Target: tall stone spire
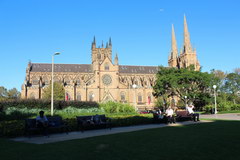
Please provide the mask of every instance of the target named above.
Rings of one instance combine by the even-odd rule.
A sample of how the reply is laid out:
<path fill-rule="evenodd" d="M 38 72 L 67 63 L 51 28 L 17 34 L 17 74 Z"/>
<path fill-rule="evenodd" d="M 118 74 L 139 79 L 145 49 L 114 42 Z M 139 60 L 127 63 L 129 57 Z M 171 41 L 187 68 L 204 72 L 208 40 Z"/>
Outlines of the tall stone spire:
<path fill-rule="evenodd" d="M 178 54 L 177 44 L 175 35 L 174 26 L 172 23 L 172 35 L 171 50 L 171 59 L 173 59 L 177 58 Z"/>
<path fill-rule="evenodd" d="M 109 39 L 109 46 L 112 47 L 111 36 Z"/>
<path fill-rule="evenodd" d="M 96 44 L 95 35 L 92 43 L 92 48 L 96 48 Z"/>
<path fill-rule="evenodd" d="M 174 26 L 172 23 L 172 32 L 171 47 L 171 51 L 169 56 L 168 63 L 170 67 L 177 67 L 178 63 L 177 65 L 178 61 L 178 52 L 176 39 L 175 35 Z"/>
<path fill-rule="evenodd" d="M 102 40 L 102 48 L 104 48 L 104 42 Z"/>
<path fill-rule="evenodd" d="M 96 44 L 95 35 L 94 37 L 93 44 Z"/>
<path fill-rule="evenodd" d="M 114 64 L 116 65 L 120 64 L 118 62 L 118 57 L 117 52 L 114 60 Z"/>
<path fill-rule="evenodd" d="M 186 17 L 184 13 L 184 40 L 183 53 L 189 52 L 193 51 L 192 50 L 190 39 L 190 35 L 188 31 L 188 29 Z"/>

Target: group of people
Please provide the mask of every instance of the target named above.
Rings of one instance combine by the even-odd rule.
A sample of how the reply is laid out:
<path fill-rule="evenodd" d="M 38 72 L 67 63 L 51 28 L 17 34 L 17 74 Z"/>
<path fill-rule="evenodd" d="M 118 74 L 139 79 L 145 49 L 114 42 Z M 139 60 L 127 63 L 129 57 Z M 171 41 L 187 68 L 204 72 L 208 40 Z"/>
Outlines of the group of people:
<path fill-rule="evenodd" d="M 165 117 L 165 122 L 168 123 L 176 123 L 176 115 L 177 107 L 174 106 L 174 105 L 170 105 L 172 106 L 169 106 L 166 110 L 164 114 L 160 109 L 157 111 L 158 119 L 164 119 Z M 190 104 L 186 106 L 186 110 L 189 116 L 190 115 L 192 119 L 192 120 L 196 122 L 197 121 L 199 121 L 199 114 L 194 112 L 194 106 L 191 102 Z"/>

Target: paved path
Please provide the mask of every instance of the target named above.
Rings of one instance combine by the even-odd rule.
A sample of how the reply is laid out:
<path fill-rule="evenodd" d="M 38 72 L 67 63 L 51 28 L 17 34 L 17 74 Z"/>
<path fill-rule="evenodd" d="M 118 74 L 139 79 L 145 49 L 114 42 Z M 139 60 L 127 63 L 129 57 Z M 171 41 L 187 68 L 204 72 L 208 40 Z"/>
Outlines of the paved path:
<path fill-rule="evenodd" d="M 240 113 L 231 113 L 227 114 L 218 114 L 214 115 L 216 114 L 201 115 L 199 116 L 202 118 L 212 119 L 216 119 L 231 120 L 240 120 Z"/>
<path fill-rule="evenodd" d="M 63 133 L 59 134 L 51 134 L 49 138 L 41 136 L 28 138 L 29 137 L 20 137 L 12 139 L 11 140 L 22 142 L 37 144 L 53 143 L 56 142 L 70 140 L 76 139 L 80 139 L 98 136 L 114 134 L 118 133 L 122 133 L 136 131 L 148 129 L 165 127 L 168 126 L 179 126 L 183 125 L 196 124 L 208 122 L 212 122 L 210 121 L 202 121 L 198 122 L 187 121 L 183 122 L 179 122 L 175 124 L 168 124 L 170 125 L 162 124 L 157 124 L 141 125 L 124 127 L 120 127 L 112 128 L 112 130 L 108 129 L 92 130 L 86 131 L 82 133 L 83 132 L 71 132 L 68 134 Z"/>

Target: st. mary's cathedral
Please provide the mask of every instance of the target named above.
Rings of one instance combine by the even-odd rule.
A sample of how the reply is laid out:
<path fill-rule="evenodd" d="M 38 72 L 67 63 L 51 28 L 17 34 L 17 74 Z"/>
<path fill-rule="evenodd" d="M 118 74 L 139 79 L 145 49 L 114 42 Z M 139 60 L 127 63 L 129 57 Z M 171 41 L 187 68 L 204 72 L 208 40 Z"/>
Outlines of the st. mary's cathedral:
<path fill-rule="evenodd" d="M 154 85 L 156 80 L 156 74 L 158 71 L 158 66 L 143 66 L 121 65 L 119 64 L 118 55 L 115 55 L 114 59 L 112 59 L 112 44 L 111 37 L 105 46 L 97 47 L 95 36 L 91 46 L 92 53 L 91 51 L 92 64 L 54 64 L 54 82 L 59 82 L 64 86 L 67 99 L 65 100 L 88 101 L 104 102 L 111 101 L 133 104 L 137 109 L 146 108 L 150 108 L 154 106 L 155 99 L 152 94 Z M 52 63 L 29 63 L 26 70 L 26 76 L 24 84 L 22 86 L 21 97 L 25 99 L 33 98 L 41 100 L 44 88 L 48 87 L 51 83 Z M 173 25 L 172 28 L 172 39 L 171 50 L 168 61 L 169 67 L 184 68 L 194 64 L 196 70 L 200 70 L 200 65 L 197 59 L 196 50 L 192 47 L 186 19 L 184 15 L 184 41 L 183 48 L 179 54 L 177 47 L 176 39 Z"/>

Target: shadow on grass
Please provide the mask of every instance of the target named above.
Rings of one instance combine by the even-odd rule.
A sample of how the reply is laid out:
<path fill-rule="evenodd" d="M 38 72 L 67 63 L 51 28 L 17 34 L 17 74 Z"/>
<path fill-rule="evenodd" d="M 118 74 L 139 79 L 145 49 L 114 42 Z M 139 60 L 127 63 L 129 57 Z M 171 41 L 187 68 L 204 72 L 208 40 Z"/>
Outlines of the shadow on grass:
<path fill-rule="evenodd" d="M 240 121 L 234 121 L 216 120 L 212 123 L 199 123 L 195 125 L 190 125 L 174 127 L 168 127 L 131 132 L 111 135 L 101 136 L 83 139 L 67 141 L 41 145 L 27 144 L 8 141 L 4 139 L 0 139 L 1 146 L 0 147 L 0 154 L 3 159 L 42 159 L 42 158 L 55 160 L 70 159 L 81 159 L 81 158 L 90 160 L 95 159 L 115 160 L 134 159 L 142 160 L 151 159 L 183 160 L 202 159 L 221 160 L 230 159 L 240 159 L 239 149 L 240 145 Z"/>

